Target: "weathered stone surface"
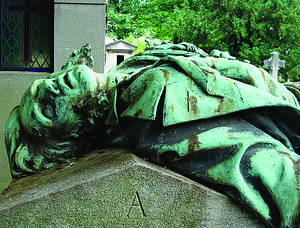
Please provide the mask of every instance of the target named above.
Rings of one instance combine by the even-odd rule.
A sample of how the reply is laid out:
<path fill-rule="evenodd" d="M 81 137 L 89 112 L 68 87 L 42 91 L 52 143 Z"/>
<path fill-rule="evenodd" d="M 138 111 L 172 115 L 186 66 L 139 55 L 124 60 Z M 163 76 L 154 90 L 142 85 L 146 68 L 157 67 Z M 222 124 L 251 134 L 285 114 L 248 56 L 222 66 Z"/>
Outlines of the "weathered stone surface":
<path fill-rule="evenodd" d="M 243 208 L 225 196 L 169 170 L 149 163 L 124 150 L 106 150 L 104 151 L 96 151 L 88 156 L 73 161 L 60 167 L 44 171 L 38 174 L 15 180 L 10 187 L 0 199 L 0 221 L 1 227 L 131 227 L 214 227 L 264 227 L 259 221 Z"/>
<path fill-rule="evenodd" d="M 55 58 L 54 65 L 54 71 L 60 71 L 61 66 L 65 63 L 65 61 L 73 50 L 77 49 L 87 42 L 91 44 L 93 48 L 93 54 L 95 63 L 94 68 L 95 72 L 102 73 L 104 72 L 105 59 L 104 53 L 105 49 L 106 7 L 107 2 L 104 0 L 90 0 L 86 1 L 84 0 L 80 1 L 74 0 L 62 0 L 58 1 L 54 1 L 54 54 Z"/>

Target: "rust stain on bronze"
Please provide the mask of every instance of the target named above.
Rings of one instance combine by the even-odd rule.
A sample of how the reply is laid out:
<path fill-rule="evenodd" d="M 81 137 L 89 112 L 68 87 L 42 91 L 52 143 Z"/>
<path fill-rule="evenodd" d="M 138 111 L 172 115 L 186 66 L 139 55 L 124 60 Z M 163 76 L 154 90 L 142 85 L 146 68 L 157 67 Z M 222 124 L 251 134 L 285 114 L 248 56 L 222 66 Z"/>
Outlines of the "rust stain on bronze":
<path fill-rule="evenodd" d="M 216 66 L 214 60 L 211 66 L 212 69 L 216 69 Z"/>
<path fill-rule="evenodd" d="M 213 75 L 213 81 L 216 82 L 217 82 L 217 78 L 216 75 Z"/>
<path fill-rule="evenodd" d="M 269 86 L 267 82 L 268 80 L 266 76 L 264 71 L 260 69 L 259 70 L 261 73 L 263 77 L 263 79 L 266 83 L 269 89 Z"/>
<path fill-rule="evenodd" d="M 130 77 L 130 81 L 132 81 L 139 77 L 139 76 L 143 74 L 147 71 L 148 71 L 151 66 L 149 67 L 148 67 L 135 74 Z M 129 78 L 127 76 L 123 76 L 123 79 L 127 80 Z"/>
<path fill-rule="evenodd" d="M 267 88 L 267 91 L 274 95 L 276 94 L 278 89 L 277 88 L 276 84 L 272 81 L 266 76 L 264 71 L 260 69 L 259 69 L 262 74 L 264 80 Z"/>
<path fill-rule="evenodd" d="M 250 85 L 254 86 L 255 83 L 253 77 L 252 77 L 250 72 L 246 67 L 247 77 L 247 82 L 246 83 Z"/>
<path fill-rule="evenodd" d="M 201 70 L 206 76 L 210 74 L 214 74 L 213 73 L 208 71 L 204 69 L 201 69 Z"/>
<path fill-rule="evenodd" d="M 189 138 L 188 150 L 188 154 L 190 154 L 196 151 L 197 150 L 201 149 L 200 148 L 201 143 L 198 140 L 198 136 L 196 135 L 194 135 Z"/>
<path fill-rule="evenodd" d="M 276 95 L 278 90 L 277 86 L 273 81 L 269 80 L 268 79 L 268 83 L 270 88 L 270 92 L 275 95 L 275 93 Z"/>
<path fill-rule="evenodd" d="M 220 98 L 220 99 L 217 111 L 220 112 L 221 112 L 223 108 L 223 104 L 224 98 Z"/>
<path fill-rule="evenodd" d="M 143 111 L 140 109 L 138 110 L 137 111 L 134 115 L 135 118 L 137 118 L 141 115 Z"/>
<path fill-rule="evenodd" d="M 227 99 L 227 102 L 225 103 L 226 107 L 225 105 L 226 109 L 227 110 L 233 110 L 234 108 L 234 100 L 232 99 Z M 224 106 L 223 107 L 224 109 Z"/>
<path fill-rule="evenodd" d="M 196 115 L 198 111 L 197 102 L 197 98 L 194 96 L 189 96 L 189 110 L 190 110 L 192 114 Z"/>
<path fill-rule="evenodd" d="M 93 73 L 96 79 L 97 86 L 95 90 L 95 94 L 99 94 L 100 90 L 100 77 L 98 77 L 98 76 L 95 72 Z"/>
<path fill-rule="evenodd" d="M 169 73 L 170 75 L 169 71 L 165 70 L 167 69 L 162 69 L 162 71 L 163 71 L 166 82 L 167 84 L 169 81 Z"/>
<path fill-rule="evenodd" d="M 170 110 L 173 114 L 174 110 L 174 106 L 173 102 L 170 106 Z"/>
<path fill-rule="evenodd" d="M 144 89 L 144 93 L 145 92 L 148 86 L 147 84 L 144 84 L 143 91 Z"/>
<path fill-rule="evenodd" d="M 198 67 L 199 67 L 198 62 L 194 60 L 191 60 L 191 62 L 192 62 Z"/>
<path fill-rule="evenodd" d="M 1 194 L 1 196 L 2 196 L 9 192 L 9 186 L 8 188 L 3 190 Z"/>
<path fill-rule="evenodd" d="M 106 93 L 108 91 L 109 87 L 110 78 L 109 77 L 106 79 L 106 84 L 105 89 Z"/>
<path fill-rule="evenodd" d="M 78 61 L 79 64 L 81 64 L 85 61 L 84 60 L 83 58 L 79 58 Z"/>

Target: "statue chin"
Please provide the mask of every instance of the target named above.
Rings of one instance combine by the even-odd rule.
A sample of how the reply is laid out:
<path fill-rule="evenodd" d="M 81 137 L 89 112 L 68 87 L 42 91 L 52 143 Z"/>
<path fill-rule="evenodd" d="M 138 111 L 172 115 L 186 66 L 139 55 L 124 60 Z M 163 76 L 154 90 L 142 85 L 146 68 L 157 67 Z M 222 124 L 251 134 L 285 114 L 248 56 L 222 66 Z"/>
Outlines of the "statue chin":
<path fill-rule="evenodd" d="M 299 128 L 295 122 L 299 117 L 299 85 L 290 83 L 285 86 L 277 82 L 265 71 L 247 63 L 238 61 L 228 53 L 214 50 L 210 56 L 193 44 L 183 43 L 179 44 L 165 43 L 148 49 L 140 55 L 129 58 L 106 74 L 101 75 L 92 71 L 93 63 L 90 44 L 86 44 L 78 51 L 74 51 L 60 72 L 52 73 L 47 79 L 35 81 L 25 93 L 19 106 L 13 110 L 6 124 L 6 142 L 12 173 L 15 177 L 33 174 L 88 152 L 94 148 L 109 147 L 127 147 L 137 155 L 155 163 L 169 168 L 194 179 L 228 195 L 254 211 L 268 225 L 274 227 L 294 227 L 298 218 L 299 204 L 299 166 Z"/>

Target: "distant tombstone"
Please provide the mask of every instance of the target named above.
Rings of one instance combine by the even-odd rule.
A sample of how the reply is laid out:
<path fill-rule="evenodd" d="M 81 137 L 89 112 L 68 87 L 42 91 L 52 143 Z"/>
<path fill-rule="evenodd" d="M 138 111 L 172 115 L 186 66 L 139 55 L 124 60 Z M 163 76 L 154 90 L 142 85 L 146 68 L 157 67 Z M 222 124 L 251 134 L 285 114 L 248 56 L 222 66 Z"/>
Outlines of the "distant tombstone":
<path fill-rule="evenodd" d="M 264 60 L 264 66 L 270 68 L 271 68 L 271 74 L 276 81 L 278 80 L 278 70 L 285 67 L 285 61 L 280 59 L 279 57 L 279 53 L 277 52 L 272 52 L 271 54 L 271 58 L 267 60 Z"/>

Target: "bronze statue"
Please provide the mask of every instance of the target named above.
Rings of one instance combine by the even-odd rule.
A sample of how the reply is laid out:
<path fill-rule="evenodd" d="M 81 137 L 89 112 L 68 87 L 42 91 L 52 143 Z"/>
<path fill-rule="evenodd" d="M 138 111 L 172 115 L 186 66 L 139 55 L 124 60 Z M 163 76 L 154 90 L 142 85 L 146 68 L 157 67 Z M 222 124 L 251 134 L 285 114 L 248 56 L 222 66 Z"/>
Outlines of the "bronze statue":
<path fill-rule="evenodd" d="M 93 62 L 89 45 L 85 45 L 79 52 L 74 52 L 61 71 L 50 75 L 46 80 L 36 80 L 25 93 L 19 106 L 13 110 L 6 124 L 6 144 L 13 176 L 19 176 L 35 173 L 77 156 L 81 156 L 95 148 L 108 147 L 128 147 L 137 155 L 157 164 L 165 166 L 232 197 L 249 208 L 271 227 L 294 227 L 298 225 L 299 203 L 299 147 L 300 143 L 298 122 L 300 110 L 297 98 L 298 86 L 290 88 L 296 95 L 277 82 L 265 71 L 250 64 L 235 60 L 227 53 L 213 51 L 213 58 L 192 44 L 183 43 L 179 44 L 165 44 L 148 49 L 140 55 L 133 56 L 106 74 L 98 74 L 92 71 Z"/>

